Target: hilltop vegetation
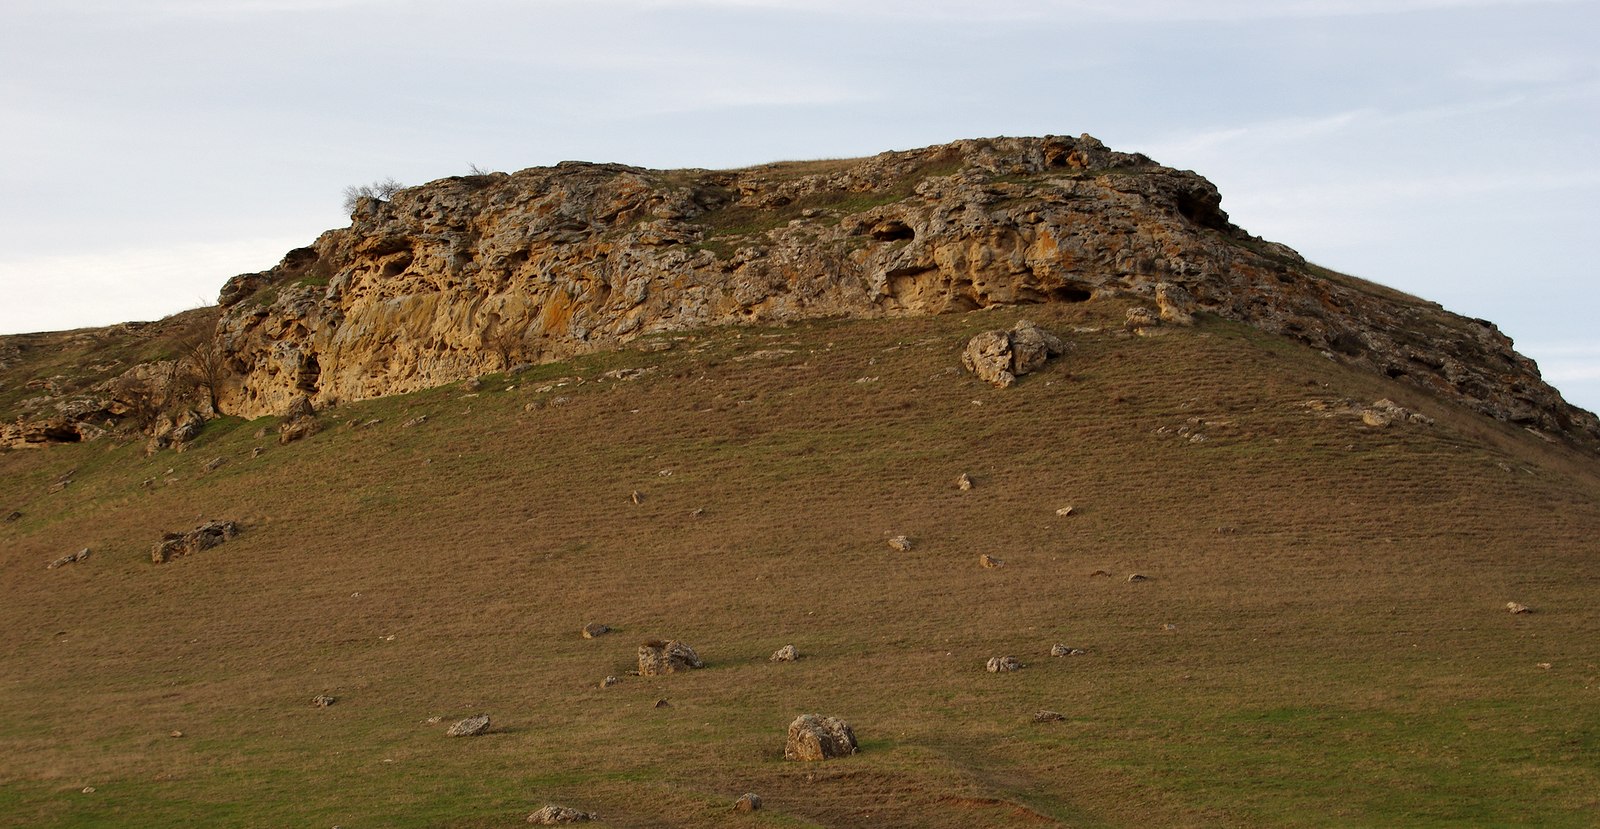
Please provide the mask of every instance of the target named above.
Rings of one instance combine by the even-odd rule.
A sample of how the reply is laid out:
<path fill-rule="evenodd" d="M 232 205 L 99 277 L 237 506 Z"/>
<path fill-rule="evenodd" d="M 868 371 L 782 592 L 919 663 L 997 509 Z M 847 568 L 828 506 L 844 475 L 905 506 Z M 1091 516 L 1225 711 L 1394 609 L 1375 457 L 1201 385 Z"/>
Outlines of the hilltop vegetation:
<path fill-rule="evenodd" d="M 511 827 L 547 801 L 598 813 L 604 826 L 1593 826 L 1600 817 L 1600 644 L 1595 640 L 1600 480 L 1592 454 L 1486 417 L 1459 402 L 1215 315 L 1143 338 L 1122 329 L 1130 299 L 1115 297 L 921 317 L 667 332 L 563 362 L 323 410 L 320 433 L 280 446 L 276 417 L 212 419 L 182 453 L 147 454 L 131 437 L 1 454 L 0 547 L 0 824 L 19 826 Z M 967 337 L 1025 316 L 1064 337 L 1070 352 L 1001 391 L 957 369 Z M 851 722 L 862 753 L 811 765 L 782 760 L 784 727 L 807 711 Z M 226 544 L 156 566 L 149 551 L 162 534 L 215 518 L 239 521 L 244 532 Z M 662 677 L 626 677 L 638 643 L 659 637 L 691 642 L 708 667 Z M 1340 402 L 1388 399 L 1435 421 L 1370 427 Z M 485 711 L 495 724 L 483 737 L 447 739 L 449 722 Z M 985 661 L 1010 654 L 1026 665 L 1017 673 L 987 674 Z M 760 793 L 765 810 L 736 816 L 733 797 Z M 803 658 L 773 665 L 767 654 L 791 642 Z M 50 570 L 47 563 L 86 546 L 90 558 Z M 587 640 L 578 631 L 597 621 L 617 632 Z M 1052 659 L 1055 642 L 1088 652 Z"/>

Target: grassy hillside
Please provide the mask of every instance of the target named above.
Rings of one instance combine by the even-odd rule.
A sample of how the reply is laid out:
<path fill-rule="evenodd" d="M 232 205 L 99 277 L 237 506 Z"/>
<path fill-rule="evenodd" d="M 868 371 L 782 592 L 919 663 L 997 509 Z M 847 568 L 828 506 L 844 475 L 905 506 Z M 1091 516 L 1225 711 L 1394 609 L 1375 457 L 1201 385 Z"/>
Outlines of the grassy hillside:
<path fill-rule="evenodd" d="M 488 379 L 479 393 L 454 386 L 330 410 L 322 434 L 280 447 L 273 419 L 215 421 L 189 451 L 144 457 L 139 444 L 92 443 L 0 455 L 0 535 L 0 824 L 31 827 L 172 826 L 511 827 L 546 801 L 598 812 L 606 826 L 1596 826 L 1600 814 L 1600 466 L 1593 460 L 1243 327 L 1214 320 L 1147 338 L 1121 332 L 1122 306 L 1101 301 L 914 319 L 706 331 L 661 352 L 630 350 Z M 1075 349 L 1007 390 L 992 389 L 956 369 L 966 337 L 1025 316 L 1064 334 Z M 782 760 L 784 727 L 805 711 L 844 717 L 862 741 L 859 756 L 812 765 Z M 160 566 L 148 560 L 158 536 L 213 517 L 243 522 L 233 542 Z M 685 639 L 709 667 L 656 679 L 625 676 L 641 640 Z M 1380 428 L 1305 403 L 1387 398 L 1438 421 Z M 495 721 L 484 737 L 447 739 L 450 722 L 483 711 Z M 731 799 L 748 790 L 765 798 L 764 812 L 735 816 Z M 989 675 L 986 659 L 1016 655 L 1026 669 Z M 88 546 L 90 559 L 47 571 L 49 561 Z M 766 661 L 787 642 L 804 655 L 792 665 Z M 1055 642 L 1087 649 L 1086 656 L 1050 658 Z M 618 630 L 590 641 L 578 632 L 592 621 Z M 1064 722 L 1033 723 L 1040 708 L 1063 713 Z M 916 541 L 909 553 L 885 545 L 900 533 Z"/>

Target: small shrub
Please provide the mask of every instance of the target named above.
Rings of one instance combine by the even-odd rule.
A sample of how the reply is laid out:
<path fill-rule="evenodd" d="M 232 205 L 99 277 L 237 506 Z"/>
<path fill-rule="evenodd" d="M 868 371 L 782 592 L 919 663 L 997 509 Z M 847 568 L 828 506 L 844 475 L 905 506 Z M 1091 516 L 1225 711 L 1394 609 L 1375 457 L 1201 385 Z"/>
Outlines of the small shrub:
<path fill-rule="evenodd" d="M 391 177 L 365 185 L 353 185 L 345 188 L 343 192 L 344 198 L 343 205 L 347 213 L 353 213 L 362 198 L 370 198 L 380 201 L 387 201 L 405 186 Z"/>

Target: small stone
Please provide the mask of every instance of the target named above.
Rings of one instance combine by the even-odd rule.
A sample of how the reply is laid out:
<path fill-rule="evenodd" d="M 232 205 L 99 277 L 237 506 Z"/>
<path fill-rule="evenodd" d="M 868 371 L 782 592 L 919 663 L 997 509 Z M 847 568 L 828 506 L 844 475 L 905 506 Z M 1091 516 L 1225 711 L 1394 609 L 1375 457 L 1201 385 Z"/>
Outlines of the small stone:
<path fill-rule="evenodd" d="M 591 623 L 583 627 L 581 634 L 584 639 L 593 639 L 611 632 L 612 630 L 609 626 L 599 623 Z"/>
<path fill-rule="evenodd" d="M 631 502 L 636 505 L 642 504 L 644 497 L 639 491 L 636 490 L 631 493 L 630 498 Z"/>
<path fill-rule="evenodd" d="M 548 804 L 529 815 L 526 822 L 537 825 L 557 825 L 570 823 L 587 822 L 596 819 L 596 815 L 571 808 L 552 804 Z"/>
<path fill-rule="evenodd" d="M 214 471 L 227 463 L 226 457 L 216 457 L 204 464 L 201 468 L 202 474 L 208 473 Z"/>
<path fill-rule="evenodd" d="M 1003 656 L 990 658 L 986 665 L 987 671 L 992 673 L 1011 672 L 1019 670 L 1024 666 L 1015 658 L 1010 656 Z"/>
<path fill-rule="evenodd" d="M 852 728 L 841 719 L 814 714 L 803 714 L 790 723 L 785 748 L 785 759 L 801 761 L 819 761 L 852 755 L 858 751 L 858 745 Z"/>
<path fill-rule="evenodd" d="M 261 455 L 263 451 L 263 447 L 258 446 L 253 448 L 251 456 L 253 459 L 257 458 Z"/>
<path fill-rule="evenodd" d="M 68 564 L 82 561 L 87 559 L 91 554 L 90 548 L 84 548 L 76 552 L 66 555 L 51 562 L 46 569 L 55 569 Z"/>
<path fill-rule="evenodd" d="M 402 428 L 409 428 L 424 424 L 428 421 L 428 417 L 425 415 L 414 417 L 402 423 Z"/>
<path fill-rule="evenodd" d="M 97 789 L 93 786 L 87 786 L 82 789 L 82 793 L 87 794 L 93 794 Z"/>
<path fill-rule="evenodd" d="M 1177 632 L 1177 626 L 1173 624 L 1168 623 L 1164 623 L 1161 627 L 1162 630 L 1166 632 Z"/>
<path fill-rule="evenodd" d="M 458 721 L 447 730 L 447 736 L 453 737 L 472 736 L 482 735 L 488 731 L 490 726 L 490 717 L 484 713 Z"/>
<path fill-rule="evenodd" d="M 667 699 L 663 698 L 655 701 L 654 706 L 652 707 L 659 709 L 671 707 L 670 703 Z"/>
<path fill-rule="evenodd" d="M 1127 330 L 1136 331 L 1158 325 L 1160 321 L 1157 312 L 1147 308 L 1139 307 L 1128 309 L 1124 326 Z"/>
<path fill-rule="evenodd" d="M 439 724 L 442 720 L 442 716 L 435 715 L 429 717 L 424 721 L 428 724 Z"/>
<path fill-rule="evenodd" d="M 762 807 L 762 801 L 758 794 L 752 793 L 745 793 L 738 798 L 734 803 L 733 807 L 734 811 L 744 813 L 759 811 Z"/>
<path fill-rule="evenodd" d="M 1541 663 L 1536 663 L 1536 667 L 1546 670 L 1552 669 L 1552 663 L 1546 662 L 1539 662 Z"/>
<path fill-rule="evenodd" d="M 1037 723 L 1056 722 L 1063 721 L 1067 718 L 1060 713 L 1048 710 L 1039 710 L 1032 717 L 1033 722 Z"/>
<path fill-rule="evenodd" d="M 323 708 L 331 706 L 336 702 L 336 698 L 330 695 L 320 694 L 311 699 L 311 705 L 314 707 Z"/>
<path fill-rule="evenodd" d="M 1108 571 L 1101 569 L 1100 570 L 1096 570 L 1089 574 L 1089 578 L 1108 578 L 1112 575 Z"/>
<path fill-rule="evenodd" d="M 1149 576 L 1139 573 L 1133 573 L 1128 576 L 1127 581 L 1131 583 L 1144 582 L 1151 580 Z"/>
<path fill-rule="evenodd" d="M 956 484 L 959 490 L 964 491 L 968 491 L 972 490 L 974 486 L 974 482 L 968 473 L 963 472 L 956 480 Z"/>
<path fill-rule="evenodd" d="M 1506 605 L 1507 610 L 1513 614 L 1523 614 L 1530 613 L 1532 609 L 1527 606 L 1510 600 Z"/>
<path fill-rule="evenodd" d="M 992 569 L 1004 566 L 1004 561 L 988 554 L 981 554 L 979 560 L 980 565 L 984 568 Z"/>
<path fill-rule="evenodd" d="M 773 653 L 769 658 L 769 661 L 776 662 L 792 662 L 797 660 L 800 656 L 795 645 L 791 644 L 786 644 Z"/>
<path fill-rule="evenodd" d="M 902 535 L 890 538 L 887 542 L 890 547 L 897 551 L 905 552 L 911 550 L 913 546 L 913 542 L 906 536 Z"/>
<path fill-rule="evenodd" d="M 1053 657 L 1061 657 L 1085 655 L 1088 652 L 1079 648 L 1074 648 L 1062 643 L 1058 643 L 1051 646 L 1050 655 Z"/>
<path fill-rule="evenodd" d="M 22 514 L 20 511 L 11 511 L 5 518 L 5 522 L 14 522 L 22 518 Z"/>
<path fill-rule="evenodd" d="M 461 386 L 464 391 L 471 392 L 480 392 L 484 387 L 483 381 L 477 377 L 472 377 L 462 382 Z"/>
<path fill-rule="evenodd" d="M 174 730 L 169 733 L 169 737 L 174 738 L 180 738 L 184 737 L 184 733 L 180 730 Z"/>
<path fill-rule="evenodd" d="M 1056 510 L 1055 514 L 1061 517 L 1065 517 L 1073 515 L 1075 511 L 1073 506 L 1069 505 L 1060 508 Z"/>
<path fill-rule="evenodd" d="M 612 687 L 620 683 L 621 681 L 617 676 L 607 675 L 601 682 L 599 687 L 604 688 Z"/>

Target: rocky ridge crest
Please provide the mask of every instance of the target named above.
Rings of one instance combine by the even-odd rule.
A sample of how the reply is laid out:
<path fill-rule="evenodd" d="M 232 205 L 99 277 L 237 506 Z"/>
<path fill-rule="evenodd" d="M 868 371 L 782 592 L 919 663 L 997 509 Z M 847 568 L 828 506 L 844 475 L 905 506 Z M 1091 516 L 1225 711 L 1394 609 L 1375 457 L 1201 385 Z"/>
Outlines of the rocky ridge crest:
<path fill-rule="evenodd" d="M 1216 187 L 1195 173 L 1167 168 L 1142 155 L 1115 152 L 1088 135 L 979 139 L 852 160 L 777 163 L 740 170 L 651 170 L 623 165 L 564 162 L 554 167 L 448 178 L 356 204 L 350 227 L 329 231 L 270 270 L 234 277 L 223 287 L 213 342 L 227 368 L 212 391 L 218 411 L 250 417 L 284 412 L 306 397 L 318 407 L 430 387 L 514 366 L 618 347 L 639 337 L 706 326 L 829 317 L 874 318 L 954 312 L 1000 305 L 1131 297 L 1150 303 L 1181 295 L 1187 307 L 1301 341 L 1335 358 L 1429 389 L 1498 419 L 1557 435 L 1592 448 L 1600 443 L 1596 416 L 1568 405 L 1492 323 L 1454 315 L 1429 302 L 1312 265 L 1287 247 L 1252 236 L 1229 222 Z"/>

